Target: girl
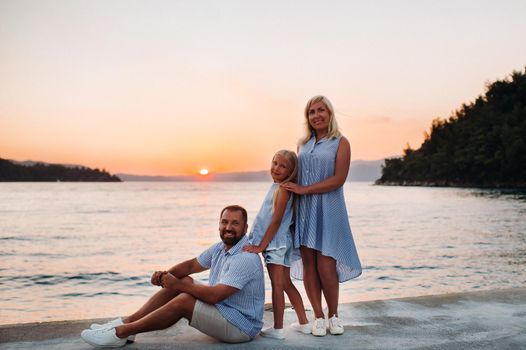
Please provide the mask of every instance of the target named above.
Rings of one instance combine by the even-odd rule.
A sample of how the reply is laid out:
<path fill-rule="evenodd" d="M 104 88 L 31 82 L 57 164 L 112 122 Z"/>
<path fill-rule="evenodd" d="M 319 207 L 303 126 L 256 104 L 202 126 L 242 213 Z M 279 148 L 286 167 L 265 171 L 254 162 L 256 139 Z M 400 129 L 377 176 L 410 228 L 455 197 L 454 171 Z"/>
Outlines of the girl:
<path fill-rule="evenodd" d="M 253 224 L 252 230 L 249 236 L 251 243 L 243 248 L 247 252 L 262 253 L 267 267 L 272 286 L 272 300 L 274 320 L 274 326 L 263 329 L 260 334 L 265 337 L 280 339 L 284 339 L 283 322 L 285 303 L 284 293 L 286 293 L 296 312 L 299 322 L 291 325 L 292 328 L 306 334 L 310 334 L 310 328 L 301 296 L 290 279 L 290 263 L 293 247 L 293 241 L 291 233 L 291 227 L 293 219 L 293 194 L 279 186 L 284 182 L 295 181 L 298 171 L 297 158 L 294 152 L 286 150 L 280 150 L 273 156 L 270 173 L 274 182 L 268 192 Z"/>
<path fill-rule="evenodd" d="M 295 246 L 300 246 L 303 267 L 295 260 L 292 269 L 292 277 L 304 280 L 304 285 L 316 319 L 312 326 L 312 334 L 316 336 L 325 336 L 327 326 L 321 304 L 322 292 L 328 305 L 328 324 L 330 333 L 335 335 L 344 333 L 344 329 L 338 316 L 339 283 L 358 277 L 362 271 L 348 219 L 343 190 L 350 164 L 350 143 L 340 132 L 334 114 L 334 110 L 329 100 L 323 96 L 315 96 L 308 101 L 305 110 L 305 118 L 306 134 L 299 146 L 299 160 L 300 172 L 297 184 L 291 181 L 283 183 L 281 187 L 298 195 L 298 206 L 296 222 Z"/>

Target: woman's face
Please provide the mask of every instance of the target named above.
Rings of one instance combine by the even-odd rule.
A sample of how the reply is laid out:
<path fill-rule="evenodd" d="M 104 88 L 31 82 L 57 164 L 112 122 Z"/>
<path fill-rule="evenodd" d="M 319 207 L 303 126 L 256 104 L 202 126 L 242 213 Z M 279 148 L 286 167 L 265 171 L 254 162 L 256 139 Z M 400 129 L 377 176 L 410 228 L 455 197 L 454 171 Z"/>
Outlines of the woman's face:
<path fill-rule="evenodd" d="M 330 119 L 330 113 L 323 101 L 319 101 L 312 104 L 311 105 L 308 110 L 308 118 L 310 126 L 317 132 L 327 132 L 329 127 Z"/>

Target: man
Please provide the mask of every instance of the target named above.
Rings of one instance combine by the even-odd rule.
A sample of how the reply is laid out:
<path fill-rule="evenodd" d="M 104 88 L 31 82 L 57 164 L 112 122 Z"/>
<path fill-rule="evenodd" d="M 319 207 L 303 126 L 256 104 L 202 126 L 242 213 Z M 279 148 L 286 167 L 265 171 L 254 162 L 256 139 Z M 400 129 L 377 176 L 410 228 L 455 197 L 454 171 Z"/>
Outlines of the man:
<path fill-rule="evenodd" d="M 90 328 L 81 333 L 82 339 L 94 346 L 120 347 L 125 345 L 128 339 L 132 340 L 135 334 L 167 328 L 183 317 L 189 320 L 189 325 L 223 342 L 238 343 L 250 341 L 259 333 L 263 324 L 264 292 L 264 282 L 263 269 L 259 255 L 245 252 L 241 249 L 249 242 L 245 234 L 247 230 L 247 211 L 238 205 L 226 206 L 221 212 L 219 226 L 220 237 L 222 241 L 213 245 L 196 258 L 188 260 L 174 266 L 167 271 L 157 271 L 152 274 L 151 283 L 163 287 L 155 294 L 135 313 L 123 319 L 119 318 L 102 325 L 93 324 Z M 194 283 L 189 275 L 207 270 L 210 268 L 209 285 Z"/>

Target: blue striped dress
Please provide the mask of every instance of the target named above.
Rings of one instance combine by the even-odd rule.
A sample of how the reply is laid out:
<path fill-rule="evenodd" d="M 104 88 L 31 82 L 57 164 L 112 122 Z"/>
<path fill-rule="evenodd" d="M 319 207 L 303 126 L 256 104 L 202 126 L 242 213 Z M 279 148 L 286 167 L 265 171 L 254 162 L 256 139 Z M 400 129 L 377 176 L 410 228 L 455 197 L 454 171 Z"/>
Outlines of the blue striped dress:
<path fill-rule="evenodd" d="M 343 186 L 330 192 L 298 196 L 298 205 L 295 224 L 294 247 L 303 246 L 320 251 L 323 255 L 332 257 L 337 261 L 336 265 L 339 283 L 358 277 L 362 271 L 361 265 L 353 239 L 344 198 Z M 336 156 L 341 137 L 329 139 L 323 138 L 317 142 L 314 135 L 307 143 L 300 148 L 298 156 L 299 162 L 299 171 L 298 184 L 304 186 L 313 184 L 324 180 L 334 175 Z M 291 277 L 298 279 L 303 279 L 303 268 L 301 260 L 292 260 L 291 271 Z"/>
<path fill-rule="evenodd" d="M 270 188 L 253 223 L 251 232 L 249 238 L 251 244 L 256 245 L 260 244 L 271 222 L 273 213 L 273 200 L 275 191 L 279 189 L 279 183 L 273 183 Z M 291 230 L 293 219 L 293 211 L 292 207 L 293 199 L 293 194 L 291 194 L 286 205 L 286 208 L 280 225 L 273 238 L 265 250 L 267 251 L 290 247 L 292 245 Z"/>

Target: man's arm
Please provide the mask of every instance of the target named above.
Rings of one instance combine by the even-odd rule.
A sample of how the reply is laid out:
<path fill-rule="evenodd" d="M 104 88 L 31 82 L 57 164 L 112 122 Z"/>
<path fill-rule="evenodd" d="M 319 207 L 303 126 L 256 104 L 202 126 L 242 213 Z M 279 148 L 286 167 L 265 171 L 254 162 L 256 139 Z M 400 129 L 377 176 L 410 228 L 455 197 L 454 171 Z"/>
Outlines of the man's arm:
<path fill-rule="evenodd" d="M 174 266 L 167 271 L 177 278 L 182 278 L 191 274 L 198 273 L 208 269 L 200 265 L 197 259 L 198 258 L 195 258 L 185 261 Z"/>
<path fill-rule="evenodd" d="M 197 284 L 188 279 L 183 280 L 176 277 L 170 273 L 162 275 L 161 283 L 161 287 L 174 290 L 178 292 L 185 292 L 206 303 L 214 305 L 239 291 L 237 288 L 223 284 L 219 284 L 212 286 Z"/>
<path fill-rule="evenodd" d="M 201 272 L 208 269 L 202 266 L 201 266 L 197 260 L 197 258 L 193 258 L 180 263 L 175 265 L 167 271 L 155 271 L 151 278 L 151 283 L 154 285 L 161 286 L 161 280 L 163 275 L 169 273 L 178 278 L 182 278 L 191 274 Z"/>

